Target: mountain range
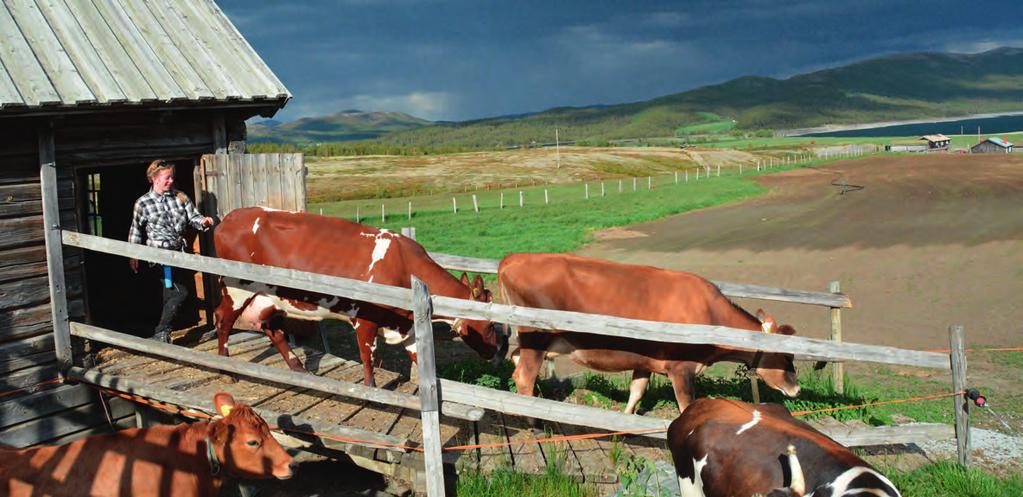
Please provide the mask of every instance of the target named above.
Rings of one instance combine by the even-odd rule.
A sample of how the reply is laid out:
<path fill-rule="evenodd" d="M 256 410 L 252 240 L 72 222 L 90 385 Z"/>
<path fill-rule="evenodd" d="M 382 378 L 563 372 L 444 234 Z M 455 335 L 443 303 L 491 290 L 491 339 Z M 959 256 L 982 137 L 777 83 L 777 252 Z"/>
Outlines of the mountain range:
<path fill-rule="evenodd" d="M 720 84 L 632 103 L 586 107 L 561 107 L 535 113 L 458 122 L 433 123 L 401 113 L 365 113 L 349 111 L 319 118 L 306 118 L 265 128 L 250 126 L 250 139 L 300 143 L 374 138 L 384 143 L 409 146 L 495 147 L 553 141 L 556 127 L 562 141 L 589 141 L 674 136 L 735 128 L 748 131 L 801 128 L 831 124 L 853 124 L 908 119 L 935 118 L 1023 110 L 1023 48 L 1001 48 L 977 54 L 939 53 L 935 52 L 888 55 L 844 66 L 780 79 L 754 76 L 742 77 Z"/>

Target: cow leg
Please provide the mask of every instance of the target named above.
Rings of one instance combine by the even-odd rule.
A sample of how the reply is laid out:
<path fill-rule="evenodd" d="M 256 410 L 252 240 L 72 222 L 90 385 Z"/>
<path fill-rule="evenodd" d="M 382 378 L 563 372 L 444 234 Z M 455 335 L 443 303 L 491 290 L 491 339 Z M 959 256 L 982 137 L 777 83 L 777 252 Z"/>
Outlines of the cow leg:
<path fill-rule="evenodd" d="M 356 334 L 357 344 L 364 372 L 364 385 L 371 387 L 376 387 L 374 373 L 375 350 L 377 342 L 378 327 L 375 323 L 361 319 L 355 318 L 353 324 Z"/>
<path fill-rule="evenodd" d="M 630 394 L 627 406 L 624 411 L 625 414 L 634 414 L 636 409 L 648 386 L 651 374 L 650 371 L 634 370 L 630 386 Z"/>
<path fill-rule="evenodd" d="M 545 350 L 532 349 L 519 347 L 518 352 L 518 359 L 512 376 L 516 385 L 517 391 L 520 394 L 532 397 L 534 394 L 534 389 L 536 380 L 545 355 Z M 531 417 L 526 417 L 527 423 L 533 428 L 534 432 L 539 433 L 542 428 L 540 421 Z"/>
<path fill-rule="evenodd" d="M 270 340 L 274 347 L 287 364 L 287 367 L 294 371 L 303 372 L 307 372 L 301 361 L 292 349 L 292 345 L 287 343 L 287 338 L 280 326 L 272 326 L 267 322 L 263 322 L 263 331 Z M 283 321 L 282 316 L 274 319 L 275 320 Z"/>
<path fill-rule="evenodd" d="M 672 383 L 676 399 L 681 414 L 695 398 L 694 380 L 696 373 L 694 368 L 688 365 L 681 365 L 668 370 L 667 374 Z"/>

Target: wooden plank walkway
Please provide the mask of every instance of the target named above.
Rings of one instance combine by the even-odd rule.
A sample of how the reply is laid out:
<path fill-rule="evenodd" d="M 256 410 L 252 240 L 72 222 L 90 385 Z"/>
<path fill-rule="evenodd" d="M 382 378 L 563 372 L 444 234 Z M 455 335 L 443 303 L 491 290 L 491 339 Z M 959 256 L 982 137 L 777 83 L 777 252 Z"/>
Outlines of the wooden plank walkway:
<path fill-rule="evenodd" d="M 201 398 L 210 398 L 218 391 L 230 392 L 237 399 L 259 409 L 311 422 L 317 426 L 337 425 L 389 435 L 411 447 L 422 446 L 419 411 L 345 398 L 245 377 L 235 377 L 185 364 L 121 350 L 107 350 L 93 370 L 103 375 L 132 380 L 153 387 Z M 512 443 L 504 446 L 486 447 L 444 452 L 444 461 L 453 472 L 467 469 L 488 472 L 501 467 L 512 467 L 517 471 L 536 474 L 544 472 L 548 464 L 556 464 L 578 481 L 593 484 L 604 493 L 617 485 L 618 477 L 610 456 L 612 445 L 625 454 L 656 458 L 666 457 L 661 441 L 636 436 L 614 441 L 603 439 L 538 444 L 537 438 L 595 432 L 599 430 L 546 422 L 542 431 L 533 430 L 525 419 L 488 410 L 482 420 L 473 422 L 441 417 L 441 439 L 443 446 Z M 409 482 L 416 488 L 421 484 L 422 458 L 419 452 L 388 448 L 354 447 L 330 442 L 329 437 L 313 438 L 299 434 L 294 436 L 309 445 L 345 450 L 355 463 L 383 474 Z M 304 346 L 293 348 L 309 370 L 318 375 L 346 382 L 361 382 L 363 378 L 361 363 Z M 287 365 L 262 333 L 238 331 L 233 334 L 229 343 L 232 358 L 284 369 Z M 416 394 L 416 385 L 405 381 L 398 373 L 377 367 L 375 371 L 376 381 L 381 387 L 408 394 Z M 194 350 L 216 354 L 216 342 L 214 338 L 192 346 Z"/>

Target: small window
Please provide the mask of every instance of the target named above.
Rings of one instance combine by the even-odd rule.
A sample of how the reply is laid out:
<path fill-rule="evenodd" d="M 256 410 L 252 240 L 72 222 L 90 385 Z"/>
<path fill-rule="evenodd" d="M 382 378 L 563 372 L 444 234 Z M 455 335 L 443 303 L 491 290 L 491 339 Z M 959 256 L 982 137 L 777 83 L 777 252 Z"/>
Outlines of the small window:
<path fill-rule="evenodd" d="M 89 173 L 86 179 L 88 207 L 88 225 L 91 235 L 102 236 L 102 217 L 99 213 L 99 195 L 101 184 L 100 177 L 100 173 Z"/>

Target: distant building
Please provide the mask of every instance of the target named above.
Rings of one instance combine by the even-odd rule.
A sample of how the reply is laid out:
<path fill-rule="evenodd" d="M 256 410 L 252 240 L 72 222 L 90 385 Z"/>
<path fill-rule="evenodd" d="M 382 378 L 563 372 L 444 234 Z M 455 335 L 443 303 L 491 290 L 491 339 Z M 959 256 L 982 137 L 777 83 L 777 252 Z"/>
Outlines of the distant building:
<path fill-rule="evenodd" d="M 950 138 L 942 134 L 935 134 L 933 135 L 926 135 L 919 138 L 922 140 L 926 140 L 928 145 L 928 150 L 947 150 L 950 143 Z"/>
<path fill-rule="evenodd" d="M 988 137 L 970 148 L 971 153 L 1011 153 L 1013 150 L 1013 144 L 999 137 Z"/>
<path fill-rule="evenodd" d="M 914 144 L 904 143 L 893 143 L 885 145 L 885 151 L 890 152 L 925 152 L 929 150 L 928 145 L 912 143 Z"/>

